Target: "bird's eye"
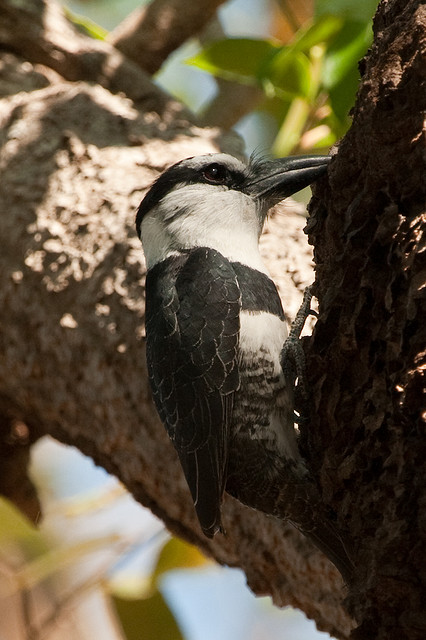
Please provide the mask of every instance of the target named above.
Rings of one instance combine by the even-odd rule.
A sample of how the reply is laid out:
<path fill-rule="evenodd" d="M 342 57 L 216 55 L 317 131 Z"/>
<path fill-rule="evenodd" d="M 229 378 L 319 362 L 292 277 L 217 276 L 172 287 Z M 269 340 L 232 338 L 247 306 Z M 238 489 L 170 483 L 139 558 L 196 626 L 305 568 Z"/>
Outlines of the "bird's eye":
<path fill-rule="evenodd" d="M 227 181 L 228 175 L 227 169 L 222 164 L 214 163 L 207 166 L 203 171 L 203 175 L 207 182 L 215 184 L 223 184 Z"/>

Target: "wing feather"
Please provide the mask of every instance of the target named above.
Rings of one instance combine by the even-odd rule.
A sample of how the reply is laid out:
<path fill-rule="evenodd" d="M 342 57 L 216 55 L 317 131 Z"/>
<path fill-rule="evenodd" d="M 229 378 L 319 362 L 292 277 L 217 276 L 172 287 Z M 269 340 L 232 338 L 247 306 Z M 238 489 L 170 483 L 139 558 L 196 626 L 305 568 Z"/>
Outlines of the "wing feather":
<path fill-rule="evenodd" d="M 227 446 L 234 393 L 240 385 L 237 354 L 239 339 L 241 294 L 233 266 L 219 253 L 209 248 L 197 248 L 185 255 L 171 258 L 150 270 L 147 276 L 146 290 L 147 302 L 146 323 L 148 368 L 154 399 L 161 418 L 178 453 L 192 495 L 199 520 L 206 535 L 212 535 L 221 528 L 220 506 L 226 480 Z"/>

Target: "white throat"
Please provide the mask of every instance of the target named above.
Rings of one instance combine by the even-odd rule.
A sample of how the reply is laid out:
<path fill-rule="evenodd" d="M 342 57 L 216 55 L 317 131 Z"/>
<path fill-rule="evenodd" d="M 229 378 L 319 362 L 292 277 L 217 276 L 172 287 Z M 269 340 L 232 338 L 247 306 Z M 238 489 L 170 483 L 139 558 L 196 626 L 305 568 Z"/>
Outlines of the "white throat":
<path fill-rule="evenodd" d="M 231 261 L 238 262 L 267 273 L 259 252 L 258 242 L 261 229 L 255 202 L 248 196 L 240 192 L 216 186 L 196 184 L 192 185 L 179 185 L 163 198 L 159 204 L 147 213 L 141 224 L 141 237 L 148 268 L 170 256 L 191 248 L 203 246 L 215 249 Z"/>

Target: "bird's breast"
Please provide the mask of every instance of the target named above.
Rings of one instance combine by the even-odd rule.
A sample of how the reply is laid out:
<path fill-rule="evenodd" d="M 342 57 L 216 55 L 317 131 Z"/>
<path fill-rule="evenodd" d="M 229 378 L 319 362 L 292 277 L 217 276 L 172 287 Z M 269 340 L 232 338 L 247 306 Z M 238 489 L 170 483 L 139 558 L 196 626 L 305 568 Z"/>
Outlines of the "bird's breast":
<path fill-rule="evenodd" d="M 266 455 L 270 461 L 271 472 L 280 470 L 284 461 L 299 462 L 300 456 L 298 451 L 294 427 L 293 400 L 292 390 L 287 388 L 280 360 L 280 356 L 283 344 L 288 334 L 285 321 L 272 313 L 264 312 L 251 313 L 243 310 L 240 314 L 240 350 L 239 355 L 240 387 L 235 397 L 232 425 L 234 451 L 241 448 L 246 449 L 248 444 L 253 450 Z M 254 450 L 256 441 L 259 448 Z"/>
<path fill-rule="evenodd" d="M 255 312 L 243 310 L 240 313 L 240 347 L 242 356 L 244 360 L 253 361 L 259 361 L 259 367 L 262 367 L 262 361 L 266 360 L 274 364 L 274 374 L 281 372 L 280 358 L 280 354 L 285 340 L 288 334 L 286 323 L 282 317 L 266 311 L 257 311 Z"/>

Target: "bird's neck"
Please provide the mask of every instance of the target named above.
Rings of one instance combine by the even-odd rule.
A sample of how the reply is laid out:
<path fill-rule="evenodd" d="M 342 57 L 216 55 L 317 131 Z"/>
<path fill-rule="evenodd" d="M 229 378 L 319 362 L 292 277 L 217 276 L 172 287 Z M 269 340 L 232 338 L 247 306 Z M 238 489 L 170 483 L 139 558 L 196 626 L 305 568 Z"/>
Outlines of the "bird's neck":
<path fill-rule="evenodd" d="M 183 234 L 177 233 L 169 234 L 158 226 L 157 233 L 149 233 L 150 237 L 143 241 L 145 255 L 148 269 L 172 256 L 177 256 L 199 247 L 205 247 L 216 250 L 231 262 L 237 262 L 256 270 L 269 275 L 260 255 L 257 235 L 250 231 L 240 230 L 239 234 L 232 233 L 227 229 L 219 228 L 215 229 L 211 228 L 205 233 L 199 228 L 192 233 L 188 227 Z"/>

